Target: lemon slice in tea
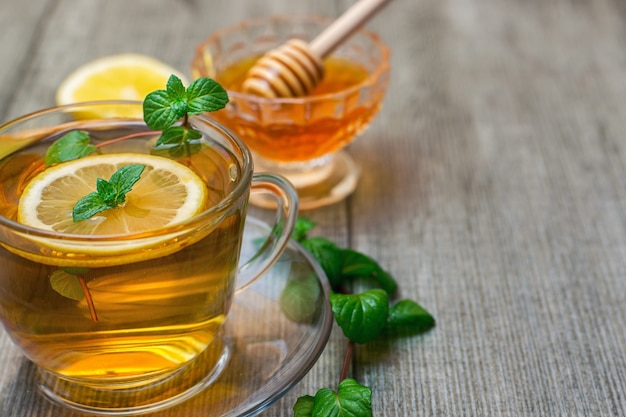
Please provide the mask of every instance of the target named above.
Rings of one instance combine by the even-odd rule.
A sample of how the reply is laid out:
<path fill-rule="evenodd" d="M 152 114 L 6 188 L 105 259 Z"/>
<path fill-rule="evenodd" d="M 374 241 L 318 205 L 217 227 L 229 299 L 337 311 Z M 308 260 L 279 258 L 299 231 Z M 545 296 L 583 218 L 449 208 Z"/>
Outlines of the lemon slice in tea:
<path fill-rule="evenodd" d="M 83 243 L 74 243 L 70 240 L 62 241 L 42 237 L 32 238 L 51 251 L 42 251 L 42 257 L 36 255 L 37 261 L 50 264 L 77 265 L 86 260 L 89 265 L 101 264 L 106 265 L 146 259 L 156 255 L 145 253 L 144 249 L 156 250 L 160 256 L 172 252 L 189 243 L 174 235 L 148 237 L 151 230 L 172 226 L 193 217 L 205 208 L 207 197 L 206 185 L 191 169 L 171 159 L 150 155 L 125 153 L 90 156 L 56 165 L 41 172 L 25 187 L 18 206 L 17 222 L 35 228 L 69 234 L 109 236 L 141 233 L 146 232 L 146 237 L 138 240 L 112 239 L 95 242 L 88 247 Z M 144 164 L 145 168 L 140 178 L 126 195 L 126 201 L 122 206 L 101 212 L 84 221 L 74 222 L 72 218 L 72 209 L 78 200 L 96 190 L 97 177 L 108 180 L 120 167 L 132 164 Z M 167 240 L 177 241 L 177 248 L 163 242 Z M 112 257 L 116 259 L 99 259 Z"/>
<path fill-rule="evenodd" d="M 138 54 L 122 54 L 102 57 L 84 64 L 72 72 L 58 87 L 56 93 L 57 104 L 62 105 L 91 101 L 112 100 L 120 100 L 143 101 L 147 94 L 153 91 L 162 89 L 171 74 L 175 74 L 186 84 L 185 77 L 177 70 L 165 63 L 149 56 Z M 77 114 L 78 118 L 91 118 L 107 116 L 134 117 L 140 118 L 142 113 L 130 114 L 125 114 L 121 109 L 110 106 L 103 106 L 94 112 Z"/>

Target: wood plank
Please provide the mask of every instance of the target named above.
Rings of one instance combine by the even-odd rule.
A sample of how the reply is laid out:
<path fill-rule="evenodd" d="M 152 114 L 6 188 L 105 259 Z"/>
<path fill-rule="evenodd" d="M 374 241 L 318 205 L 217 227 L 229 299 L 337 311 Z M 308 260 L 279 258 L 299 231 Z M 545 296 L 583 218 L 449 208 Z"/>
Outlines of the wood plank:
<path fill-rule="evenodd" d="M 358 375 L 377 389 L 377 409 L 395 411 L 387 415 L 575 415 L 614 416 L 624 414 L 626 324 L 624 315 L 626 241 L 624 233 L 626 190 L 621 180 L 626 176 L 624 84 L 624 14 L 611 2 L 464 2 L 425 1 L 391 16 L 385 27 L 406 29 L 410 35 L 394 43 L 395 70 L 386 110 L 352 150 L 367 170 L 351 206 L 356 247 L 376 256 L 397 275 L 405 296 L 422 301 L 438 318 L 438 328 L 423 337 L 379 343 L 360 350 Z"/>
<path fill-rule="evenodd" d="M 41 35 L 48 14 L 54 7 L 54 1 L 39 1 L 34 3 L 3 1 L 1 6 L 2 11 L 0 15 L 0 27 L 4 28 L 0 32 L 0 46 L 2 50 L 2 64 L 0 68 L 0 122 L 5 122 L 17 114 L 8 114 L 8 108 L 10 108 L 15 97 L 24 86 L 24 74 L 31 66 L 38 53 L 38 40 Z"/>

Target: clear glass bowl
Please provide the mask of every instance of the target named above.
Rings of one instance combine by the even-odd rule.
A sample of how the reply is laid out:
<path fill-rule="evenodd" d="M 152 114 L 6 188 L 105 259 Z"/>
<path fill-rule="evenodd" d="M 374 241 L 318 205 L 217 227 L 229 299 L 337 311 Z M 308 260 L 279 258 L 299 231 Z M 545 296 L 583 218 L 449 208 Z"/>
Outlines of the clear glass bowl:
<path fill-rule="evenodd" d="M 327 90 L 323 85 L 306 97 L 269 99 L 239 92 L 238 88 L 245 77 L 245 70 L 261 55 L 293 38 L 310 41 L 330 24 L 331 19 L 318 16 L 277 16 L 245 21 L 235 26 L 215 32 L 197 47 L 191 68 L 194 77 L 209 77 L 215 79 L 227 88 L 230 100 L 226 108 L 210 115 L 243 138 L 254 154 L 256 171 L 270 171 L 285 175 L 295 186 L 299 195 L 301 209 L 310 209 L 340 201 L 355 189 L 359 174 L 358 166 L 342 149 L 366 128 L 379 111 L 388 85 L 390 69 L 389 63 L 390 51 L 375 33 L 361 29 L 338 47 L 325 62 L 325 82 L 334 84 Z M 268 205 L 264 200 L 252 199 L 253 204 Z"/>

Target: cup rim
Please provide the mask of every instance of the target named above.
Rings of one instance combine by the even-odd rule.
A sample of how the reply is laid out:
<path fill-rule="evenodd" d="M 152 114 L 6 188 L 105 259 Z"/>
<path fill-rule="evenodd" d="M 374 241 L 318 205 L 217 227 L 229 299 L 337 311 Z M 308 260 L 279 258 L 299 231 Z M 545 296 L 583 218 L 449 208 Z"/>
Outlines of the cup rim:
<path fill-rule="evenodd" d="M 268 98 L 227 89 L 228 94 L 231 99 L 243 100 L 261 105 L 265 104 L 280 105 L 303 105 L 347 96 L 363 88 L 375 85 L 382 75 L 390 70 L 390 48 L 381 38 L 378 34 L 361 26 L 353 35 L 360 34 L 368 37 L 381 53 L 381 58 L 375 70 L 359 83 L 342 90 L 328 93 L 298 97 L 288 97 Z M 288 13 L 264 17 L 247 19 L 233 25 L 216 30 L 196 46 L 194 55 L 191 63 L 192 73 L 199 67 L 204 67 L 203 60 L 208 45 L 214 42 L 223 35 L 239 30 L 251 25 L 261 25 L 270 22 L 276 22 L 292 20 L 316 22 L 330 24 L 334 19 L 328 16 L 320 14 L 290 15 Z"/>
<path fill-rule="evenodd" d="M 217 203 L 187 219 L 165 227 L 132 233 L 101 235 L 88 235 L 72 233 L 64 233 L 37 228 L 19 223 L 0 214 L 0 226 L 9 228 L 14 232 L 50 239 L 69 241 L 101 242 L 121 240 L 130 241 L 174 233 L 189 229 L 194 223 L 212 216 L 216 216 L 227 210 L 230 204 L 242 196 L 248 188 L 253 176 L 253 159 L 250 151 L 243 141 L 227 128 L 210 117 L 201 114 L 189 117 L 196 118 L 208 124 L 227 140 L 233 143 L 241 154 L 240 161 L 242 174 L 234 189 Z M 38 116 L 80 108 L 108 105 L 143 106 L 143 102 L 126 100 L 96 100 L 48 107 L 28 113 L 5 122 L 0 125 L 0 134 L 6 129 L 31 120 Z M 119 120 L 135 120 L 144 122 L 142 118 L 120 117 Z M 106 120 L 115 118 L 102 118 Z M 5 156 L 10 156 L 14 151 Z"/>

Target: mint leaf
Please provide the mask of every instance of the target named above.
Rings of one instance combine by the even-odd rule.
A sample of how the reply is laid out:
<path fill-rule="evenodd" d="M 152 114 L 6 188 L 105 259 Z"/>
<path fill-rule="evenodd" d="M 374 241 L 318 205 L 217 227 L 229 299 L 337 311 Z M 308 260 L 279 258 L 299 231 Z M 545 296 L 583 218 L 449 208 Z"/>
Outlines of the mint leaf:
<path fill-rule="evenodd" d="M 308 232 L 315 227 L 317 223 L 305 217 L 298 217 L 294 226 L 294 229 L 292 233 L 292 238 L 296 241 L 300 243 L 304 242 L 307 238 Z"/>
<path fill-rule="evenodd" d="M 167 95 L 170 102 L 171 110 L 177 117 L 179 119 L 185 116 L 188 110 L 187 103 L 187 97 L 184 86 L 182 82 L 177 76 L 171 75 L 168 80 L 166 88 Z"/>
<path fill-rule="evenodd" d="M 96 214 L 109 209 L 115 208 L 125 202 L 126 194 L 131 191 L 133 186 L 140 178 L 145 166 L 140 164 L 131 164 L 119 168 L 111 177 L 109 181 L 99 178 L 97 180 L 96 187 L 97 191 L 91 193 L 85 196 L 78 201 L 73 208 L 72 216 L 74 222 L 83 221 L 92 217 Z"/>
<path fill-rule="evenodd" d="M 370 257 L 359 252 L 349 249 L 343 249 L 341 253 L 343 265 L 341 270 L 343 277 L 367 277 L 372 278 L 389 294 L 393 294 L 397 289 L 397 284 L 394 278 L 387 272 L 374 260 Z"/>
<path fill-rule="evenodd" d="M 341 249 L 331 241 L 322 237 L 312 237 L 302 242 L 301 244 L 319 263 L 326 275 L 332 288 L 337 289 L 342 286 L 343 280 L 342 270 L 343 266 L 343 261 L 341 255 Z"/>
<path fill-rule="evenodd" d="M 168 80 L 166 90 L 157 90 L 148 94 L 144 100 L 143 107 L 144 120 L 149 127 L 154 130 L 164 130 L 171 126 L 180 119 L 190 114 L 197 114 L 219 110 L 228 103 L 228 96 L 226 90 L 217 82 L 209 78 L 199 78 L 192 82 L 186 90 L 181 81 L 176 75 L 171 75 Z"/>
<path fill-rule="evenodd" d="M 170 75 L 166 86 L 166 90 L 157 90 L 148 94 L 144 100 L 143 105 L 144 120 L 149 127 L 154 130 L 163 130 L 171 126 L 178 120 L 186 115 L 188 110 L 188 100 L 185 88 L 180 78 L 174 75 Z"/>
<path fill-rule="evenodd" d="M 131 164 L 119 168 L 111 177 L 109 182 L 114 188 L 114 195 L 110 202 L 115 207 L 125 202 L 126 194 L 132 190 L 132 188 L 140 178 L 145 168 L 145 165 L 139 164 Z"/>
<path fill-rule="evenodd" d="M 413 300 L 404 299 L 399 301 L 390 308 L 387 325 L 390 328 L 411 333 L 421 333 L 431 329 L 431 328 L 435 326 L 435 319 L 429 312 Z"/>
<path fill-rule="evenodd" d="M 52 289 L 61 295 L 67 298 L 78 301 L 82 300 L 85 296 L 83 289 L 77 276 L 77 274 L 70 273 L 62 269 L 54 270 L 49 278 Z"/>
<path fill-rule="evenodd" d="M 170 75 L 167 82 L 166 87 L 166 91 L 169 97 L 173 99 L 186 99 L 186 91 L 181 79 L 174 75 Z"/>
<path fill-rule="evenodd" d="M 107 210 L 111 208 L 101 197 L 97 192 L 92 192 L 79 200 L 73 208 L 72 215 L 74 222 L 84 221 L 103 211 Z"/>
<path fill-rule="evenodd" d="M 199 78 L 192 82 L 189 86 L 186 91 L 188 103 L 187 104 L 189 114 L 200 114 L 204 112 L 209 112 L 216 111 L 225 107 L 229 100 L 226 90 L 217 82 L 209 78 Z"/>
<path fill-rule="evenodd" d="M 90 154 L 96 152 L 97 148 L 93 145 L 89 145 L 90 137 L 86 132 L 76 130 L 69 132 L 51 144 L 46 153 L 45 158 L 45 167 L 58 163 L 81 158 Z"/>
<path fill-rule="evenodd" d="M 299 397 L 293 407 L 294 417 L 312 417 L 312 413 L 314 405 L 314 397 L 309 395 Z"/>
<path fill-rule="evenodd" d="M 345 336 L 351 341 L 362 344 L 372 340 L 379 336 L 387 323 L 389 311 L 389 303 L 387 293 L 381 289 L 372 289 L 359 294 L 339 294 L 335 293 L 331 294 L 330 299 L 336 322 L 342 330 Z"/>
<path fill-rule="evenodd" d="M 300 279 L 295 279 L 288 281 L 285 287 L 281 293 L 279 301 L 281 309 L 286 316 L 293 321 L 299 323 L 303 323 L 310 322 L 318 310 L 319 304 L 322 296 L 320 287 L 316 276 L 313 274 Z"/>
<path fill-rule="evenodd" d="M 163 90 L 157 90 L 147 95 L 143 103 L 143 110 L 144 120 L 149 127 L 154 130 L 162 130 L 167 128 L 174 124 L 177 120 L 181 118 L 179 106 L 175 105 L 173 107 L 173 101 L 167 91 Z"/>
<path fill-rule="evenodd" d="M 337 393 L 327 388 L 323 388 L 318 391 L 315 396 L 313 409 L 310 415 L 317 417 L 372 417 L 371 389 L 358 383 L 354 379 L 348 378 L 340 382 Z"/>
<path fill-rule="evenodd" d="M 174 158 L 192 154 L 200 150 L 202 134 L 198 131 L 180 126 L 173 126 L 163 130 L 153 149 L 158 152 L 163 150 L 167 150 L 168 154 Z"/>

